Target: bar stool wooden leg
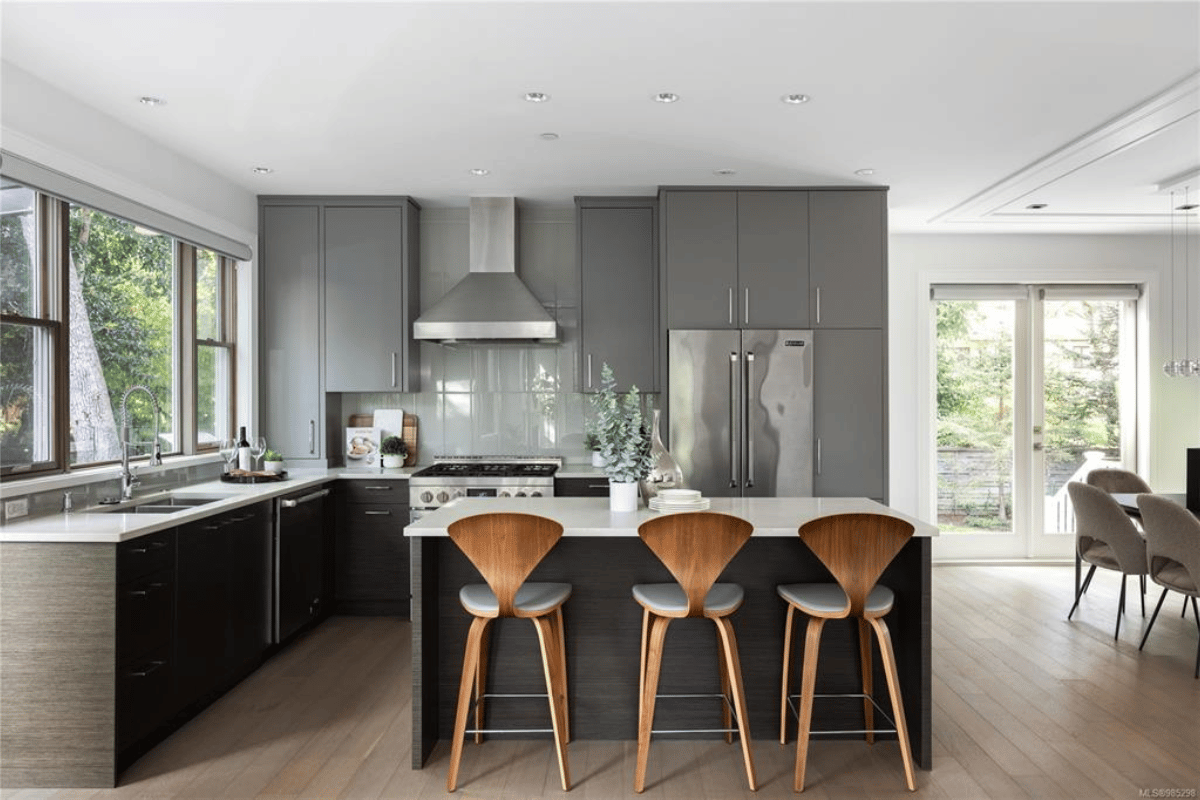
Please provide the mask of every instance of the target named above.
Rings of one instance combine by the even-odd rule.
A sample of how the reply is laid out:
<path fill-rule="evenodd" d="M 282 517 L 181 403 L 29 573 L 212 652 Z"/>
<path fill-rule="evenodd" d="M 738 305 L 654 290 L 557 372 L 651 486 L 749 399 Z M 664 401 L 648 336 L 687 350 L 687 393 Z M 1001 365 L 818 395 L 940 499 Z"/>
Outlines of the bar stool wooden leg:
<path fill-rule="evenodd" d="M 785 623 L 785 632 L 783 650 L 781 699 L 780 706 L 780 744 L 785 746 L 789 707 L 788 702 L 791 663 L 792 637 L 795 607 L 789 603 Z"/>
<path fill-rule="evenodd" d="M 638 702 L 639 703 L 638 714 L 639 724 L 642 717 L 644 706 L 644 699 L 646 668 L 646 662 L 648 651 L 648 639 L 650 623 L 650 613 L 648 609 L 643 609 L 643 618 L 640 648 L 639 669 Z"/>
<path fill-rule="evenodd" d="M 538 634 L 556 748 L 563 791 L 570 791 L 570 779 L 568 759 L 564 735 L 565 707 L 565 696 L 562 691 L 563 677 L 560 672 L 554 621 L 547 616 L 531 618 Z"/>
<path fill-rule="evenodd" d="M 756 779 L 751 750 L 751 739 L 745 702 L 745 695 L 740 667 L 740 661 L 732 623 L 725 617 L 713 619 L 718 629 L 727 666 L 738 724 L 739 736 L 741 743 L 749 787 L 750 791 L 756 791 Z"/>
<path fill-rule="evenodd" d="M 866 734 L 866 741 L 870 744 L 874 744 L 874 723 L 873 712 L 874 708 L 871 699 L 873 692 L 873 670 L 871 640 L 871 627 L 865 618 L 858 617 L 858 627 L 862 676 L 863 705 Z"/>
<path fill-rule="evenodd" d="M 647 652 L 645 678 L 643 684 L 641 711 L 639 718 L 638 749 L 634 784 L 635 792 L 640 793 L 644 791 L 649 748 L 657 693 L 661 669 L 661 663 L 665 633 L 672 618 L 652 616 Z"/>
<path fill-rule="evenodd" d="M 721 704 L 722 714 L 722 727 L 726 729 L 725 738 L 727 744 L 731 744 L 733 739 L 732 724 L 731 704 L 733 700 L 730 687 L 729 674 L 723 647 L 719 647 L 717 654 L 720 681 L 723 700 Z"/>
<path fill-rule="evenodd" d="M 455 791 L 467 718 L 473 689 L 477 676 L 476 670 L 479 657 L 481 638 L 490 620 L 475 616 L 469 629 L 465 651 L 452 743 L 451 758 L 447 778 L 447 792 Z"/>
<path fill-rule="evenodd" d="M 900 689 L 894 653 L 887 625 L 882 618 L 873 618 L 868 621 L 874 628 L 878 637 L 893 710 L 893 718 L 896 724 L 898 738 L 900 746 L 908 791 L 915 791 L 915 782 L 909 737 Z"/>
<path fill-rule="evenodd" d="M 483 740 L 483 734 L 479 732 L 483 729 L 485 716 L 484 711 L 489 651 L 490 633 L 491 627 L 486 624 L 480 636 L 479 656 L 476 669 L 475 696 L 476 700 L 474 726 L 477 732 L 474 736 L 475 744 L 481 744 Z"/>
<path fill-rule="evenodd" d="M 569 698 L 565 644 L 565 631 L 561 606 L 555 610 L 553 617 L 557 639 L 558 666 L 561 679 L 561 687 L 564 700 L 563 705 L 563 726 L 564 740 L 569 744 L 570 738 Z"/>
<path fill-rule="evenodd" d="M 811 721 L 820 639 L 825 619 L 818 617 L 810 617 L 807 628 L 802 673 L 802 682 L 794 781 L 794 792 L 803 792 L 807 759 L 807 751 L 810 737 Z"/>

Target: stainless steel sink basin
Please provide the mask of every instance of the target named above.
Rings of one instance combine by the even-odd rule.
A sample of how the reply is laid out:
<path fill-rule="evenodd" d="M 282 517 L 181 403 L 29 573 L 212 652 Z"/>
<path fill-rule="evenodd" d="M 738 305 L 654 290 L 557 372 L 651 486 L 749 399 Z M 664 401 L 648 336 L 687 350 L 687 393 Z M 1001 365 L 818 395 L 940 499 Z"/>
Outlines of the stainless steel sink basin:
<path fill-rule="evenodd" d="M 91 513 L 159 514 L 168 514 L 219 501 L 226 498 L 221 497 L 169 496 L 137 499 L 115 505 L 105 506 L 91 509 Z"/>

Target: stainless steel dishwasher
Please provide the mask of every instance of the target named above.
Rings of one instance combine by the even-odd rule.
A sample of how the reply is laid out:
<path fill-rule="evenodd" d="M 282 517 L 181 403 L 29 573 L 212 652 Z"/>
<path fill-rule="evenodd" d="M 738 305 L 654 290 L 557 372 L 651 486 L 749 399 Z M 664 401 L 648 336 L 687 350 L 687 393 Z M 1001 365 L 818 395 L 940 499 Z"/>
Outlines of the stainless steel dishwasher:
<path fill-rule="evenodd" d="M 322 615 L 324 602 L 331 589 L 327 579 L 330 567 L 326 533 L 330 524 L 328 502 L 329 488 L 311 488 L 278 498 L 274 539 L 274 563 L 273 642 L 278 643 L 285 641 L 305 625 Z"/>

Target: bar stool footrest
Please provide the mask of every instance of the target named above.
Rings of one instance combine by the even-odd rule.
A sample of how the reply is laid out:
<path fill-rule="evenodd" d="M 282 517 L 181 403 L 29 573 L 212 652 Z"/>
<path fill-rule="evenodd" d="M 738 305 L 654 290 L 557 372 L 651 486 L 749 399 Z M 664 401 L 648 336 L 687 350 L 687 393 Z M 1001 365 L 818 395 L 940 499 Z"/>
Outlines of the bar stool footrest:
<path fill-rule="evenodd" d="M 725 705 L 729 708 L 730 712 L 736 715 L 736 711 L 733 707 L 728 696 L 720 692 L 716 693 L 689 693 L 655 694 L 656 701 L 660 699 L 703 698 L 721 698 Z M 693 729 L 651 729 L 650 734 L 680 734 L 739 733 L 738 728 L 721 728 L 717 729 L 703 728 Z"/>
<path fill-rule="evenodd" d="M 810 730 L 809 735 L 873 734 L 881 734 L 898 733 L 896 724 L 888 712 L 876 700 L 873 696 L 862 693 L 824 693 L 812 695 L 814 699 L 821 698 L 849 698 L 868 699 L 874 707 L 893 727 L 882 729 L 878 728 L 854 730 Z M 788 704 L 794 716 L 798 719 L 799 715 L 798 709 L 794 701 L 802 696 L 798 694 L 790 694 L 788 698 Z"/>

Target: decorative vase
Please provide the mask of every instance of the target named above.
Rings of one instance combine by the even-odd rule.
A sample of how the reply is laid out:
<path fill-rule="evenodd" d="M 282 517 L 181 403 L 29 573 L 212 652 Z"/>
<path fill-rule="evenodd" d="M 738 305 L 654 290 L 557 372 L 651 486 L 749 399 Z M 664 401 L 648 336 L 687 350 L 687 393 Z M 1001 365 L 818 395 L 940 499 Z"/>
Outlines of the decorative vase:
<path fill-rule="evenodd" d="M 263 466 L 266 472 L 278 474 L 284 471 L 284 461 L 265 461 Z"/>
<path fill-rule="evenodd" d="M 678 464 L 663 444 L 660 434 L 660 409 L 653 409 L 650 456 L 651 464 L 649 473 L 640 483 L 642 496 L 648 501 L 655 497 L 660 489 L 683 488 L 683 476 Z"/>
<path fill-rule="evenodd" d="M 605 466 L 605 463 L 601 451 L 597 450 L 593 450 L 591 453 L 591 462 L 593 467 L 601 469 Z"/>
<path fill-rule="evenodd" d="M 638 506 L 638 482 L 618 482 L 610 480 L 609 484 L 610 490 L 610 511 L 616 513 L 635 512 Z"/>
<path fill-rule="evenodd" d="M 382 457 L 382 467 L 387 468 L 397 468 L 403 466 L 405 459 L 405 455 L 389 454 L 384 454 Z"/>

